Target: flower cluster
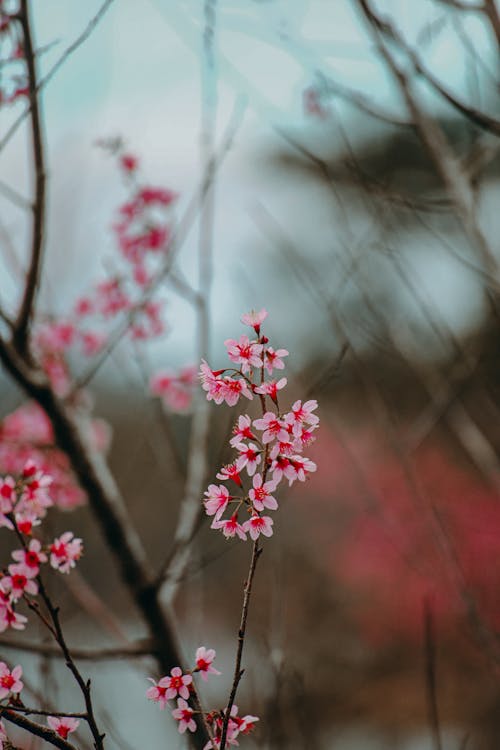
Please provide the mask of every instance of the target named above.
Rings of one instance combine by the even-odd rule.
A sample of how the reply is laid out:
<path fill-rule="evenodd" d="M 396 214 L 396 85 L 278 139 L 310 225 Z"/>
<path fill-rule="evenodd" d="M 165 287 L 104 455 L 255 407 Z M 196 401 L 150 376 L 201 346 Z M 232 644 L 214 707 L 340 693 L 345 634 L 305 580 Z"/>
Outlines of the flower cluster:
<path fill-rule="evenodd" d="M 193 679 L 193 674 L 200 674 L 203 680 L 207 681 L 209 674 L 220 675 L 213 665 L 216 654 L 215 650 L 200 646 L 196 651 L 194 667 L 184 674 L 180 667 L 174 667 L 169 675 L 162 677 L 158 682 L 151 678 L 147 678 L 153 683 L 146 693 L 147 698 L 157 703 L 161 709 L 165 709 L 169 700 L 176 700 L 177 707 L 172 710 L 172 717 L 178 721 L 178 731 L 182 734 L 187 730 L 191 732 L 196 732 L 196 724 L 194 718 L 196 712 L 188 703 L 190 695 L 194 690 Z M 239 733 L 248 734 L 259 719 L 253 716 L 238 717 L 238 708 L 233 705 L 228 725 L 227 739 L 229 744 L 238 744 L 235 739 Z M 224 718 L 224 712 L 220 710 L 205 713 L 205 719 L 212 732 L 213 739 L 207 743 L 204 750 L 216 750 L 220 747 L 220 743 Z"/>
<path fill-rule="evenodd" d="M 283 358 L 288 355 L 288 350 L 270 347 L 268 338 L 261 334 L 261 326 L 268 313 L 264 310 L 244 314 L 241 321 L 254 329 L 256 338 L 251 341 L 247 335 L 242 335 L 239 340 L 227 339 L 225 343 L 229 359 L 236 367 L 214 371 L 203 360 L 200 372 L 202 384 L 208 399 L 220 404 L 225 401 L 230 407 L 236 405 L 242 396 L 251 401 L 255 395 L 259 396 L 263 416 L 253 419 L 247 414 L 240 415 L 234 427 L 230 445 L 238 453 L 235 461 L 221 469 L 216 477 L 223 482 L 231 481 L 237 488 L 232 495 L 225 484 L 210 484 L 205 494 L 204 504 L 206 513 L 213 518 L 211 528 L 221 530 L 226 538 L 237 536 L 244 541 L 248 534 L 254 542 L 261 535 L 269 537 L 273 534 L 273 519 L 265 512 L 277 510 L 278 503 L 274 495 L 280 482 L 285 478 L 291 486 L 296 480 L 304 481 L 310 473 L 316 470 L 316 464 L 301 454 L 314 439 L 313 431 L 318 427 L 319 419 L 315 412 L 317 405 L 316 400 L 295 401 L 289 411 L 281 411 L 277 394 L 288 384 L 286 378 L 272 379 L 273 372 L 284 368 Z M 251 478 L 252 487 L 244 489 L 243 476 Z M 247 512 L 247 519 L 242 521 L 238 513 L 243 509 Z M 224 518 L 227 509 L 230 515 Z"/>
<path fill-rule="evenodd" d="M 40 540 L 32 537 L 33 529 L 41 524 L 47 509 L 54 504 L 49 493 L 53 478 L 39 469 L 33 461 L 27 461 L 19 478 L 8 475 L 0 478 L 0 526 L 15 532 L 23 544 L 11 553 L 12 562 L 0 572 L 0 633 L 9 628 L 24 629 L 28 618 L 16 611 L 19 601 L 38 594 L 40 566 L 50 560 L 51 567 L 63 573 L 69 573 L 83 552 L 82 540 L 74 537 L 73 532 L 66 532 L 45 547 Z"/>

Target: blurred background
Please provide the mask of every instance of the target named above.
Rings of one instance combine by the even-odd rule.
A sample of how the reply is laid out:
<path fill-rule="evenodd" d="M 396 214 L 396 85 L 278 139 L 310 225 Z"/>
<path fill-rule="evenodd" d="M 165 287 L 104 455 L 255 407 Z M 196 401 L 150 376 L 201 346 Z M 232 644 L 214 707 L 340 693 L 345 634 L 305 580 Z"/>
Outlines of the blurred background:
<path fill-rule="evenodd" d="M 319 469 L 306 483 L 282 494 L 275 536 L 265 547 L 255 585 L 240 699 L 241 711 L 262 717 L 256 735 L 240 740 L 247 747 L 363 750 L 496 750 L 500 743 L 499 455 L 498 180 L 500 7 L 492 0 L 386 0 L 368 5 L 360 0 L 158 0 L 109 2 L 100 17 L 101 2 L 34 1 L 31 5 L 40 79 L 51 76 L 41 92 L 49 192 L 44 269 L 37 311 L 40 324 L 67 320 L 76 300 L 125 267 L 113 226 L 133 187 L 115 157 L 126 152 L 138 158 L 139 183 L 173 190 L 178 196 L 168 218 L 171 228 L 181 227 L 173 271 L 157 291 L 164 307 L 165 329 L 150 341 L 122 340 L 96 371 L 77 350 L 64 362 L 72 382 L 84 377 L 92 412 L 111 467 L 154 566 L 160 567 L 170 549 L 186 478 L 192 411 L 180 415 L 151 393 L 148 383 L 154 373 L 198 364 L 197 312 L 185 288 L 204 290 L 209 311 L 208 360 L 214 369 L 225 366 L 224 339 L 244 333 L 239 316 L 250 308 L 269 310 L 266 331 L 274 348 L 287 348 L 288 398 L 317 398 L 322 425 L 308 453 Z M 223 703 L 228 690 L 249 548 L 214 534 L 205 522 L 200 528 L 172 610 L 186 658 L 201 644 L 216 648 L 222 676 L 209 685 L 207 702 Z M 75 509 L 50 516 L 55 532 L 72 526 L 87 549 L 74 583 L 56 584 L 72 644 L 98 648 L 144 636 L 83 498 L 69 492 Z M 8 314 L 17 308 L 28 258 L 30 224 L 21 198 L 32 194 L 32 165 L 26 121 L 10 132 L 27 103 L 20 98 L 0 108 L 0 295 Z M 89 662 L 99 712 L 109 727 L 109 748 L 184 746 L 168 718 L 145 700 L 146 677 L 155 673 L 151 660 Z M 1 635 L 0 653 L 32 670 L 32 685 L 55 703 L 70 692 L 60 660 L 3 648 L 9 636 Z M 232 457 L 226 443 L 237 413 L 224 406 L 212 409 L 206 483 Z M 219 159 L 212 177 L 212 269 L 199 262 L 206 213 L 190 211 L 211 155 Z M 2 382 L 2 438 L 8 444 L 13 415 L 26 408 L 24 396 L 5 378 Z M 87 35 L 52 75 L 53 67 L 84 31 Z M 16 85 L 14 73 L 2 66 L 2 85 Z"/>

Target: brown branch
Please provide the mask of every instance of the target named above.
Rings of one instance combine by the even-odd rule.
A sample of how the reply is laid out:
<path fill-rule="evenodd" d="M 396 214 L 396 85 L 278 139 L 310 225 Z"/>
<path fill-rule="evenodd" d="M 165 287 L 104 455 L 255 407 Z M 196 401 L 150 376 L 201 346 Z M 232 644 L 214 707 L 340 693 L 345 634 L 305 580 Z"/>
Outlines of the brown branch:
<path fill-rule="evenodd" d="M 221 736 L 220 750 L 225 750 L 227 734 L 231 711 L 232 707 L 234 703 L 238 686 L 244 671 L 241 668 L 241 663 L 245 637 L 248 614 L 253 580 L 258 560 L 262 552 L 262 548 L 260 548 L 256 539 L 253 544 L 251 561 L 247 578 L 244 589 L 243 601 L 239 631 L 238 632 L 238 641 L 233 680 L 232 686 L 229 698 L 224 714 L 224 718 Z"/>
<path fill-rule="evenodd" d="M 11 723 L 44 740 L 54 746 L 63 750 L 78 750 L 75 746 L 63 738 L 58 734 L 49 728 L 36 723 L 19 714 L 12 710 L 0 707 L 0 717 Z"/>
<path fill-rule="evenodd" d="M 429 716 L 429 721 L 434 741 L 435 750 L 442 750 L 442 746 L 440 728 L 436 689 L 436 669 L 434 621 L 431 606 L 429 600 L 424 599 L 423 616 L 424 645 L 425 661 L 425 678 L 427 699 Z"/>
<path fill-rule="evenodd" d="M 81 719 L 87 722 L 87 713 L 70 712 L 52 711 L 48 710 L 36 709 L 30 707 L 13 705 L 9 705 L 9 710 L 10 710 L 27 715 L 50 716 Z"/>
<path fill-rule="evenodd" d="M 18 18 L 22 26 L 23 36 L 24 54 L 27 68 L 31 121 L 31 126 L 33 161 L 35 176 L 35 196 L 33 206 L 32 232 L 30 262 L 23 296 L 15 324 L 15 334 L 13 340 L 16 347 L 22 355 L 26 354 L 29 327 L 33 314 L 41 274 L 45 227 L 45 185 L 46 181 L 43 138 L 43 131 L 37 92 L 38 81 L 37 74 L 37 65 L 34 53 L 31 32 L 28 0 L 21 0 Z"/>
<path fill-rule="evenodd" d="M 74 659 L 93 661 L 123 659 L 140 658 L 151 655 L 153 646 L 152 642 L 148 639 L 144 639 L 131 644 L 129 647 L 108 647 L 89 649 L 74 647 L 69 648 Z M 22 639 L 10 639 L 0 639 L 0 647 L 13 649 L 36 654 L 51 658 L 62 658 L 61 649 L 57 646 L 52 644 L 28 642 Z"/>

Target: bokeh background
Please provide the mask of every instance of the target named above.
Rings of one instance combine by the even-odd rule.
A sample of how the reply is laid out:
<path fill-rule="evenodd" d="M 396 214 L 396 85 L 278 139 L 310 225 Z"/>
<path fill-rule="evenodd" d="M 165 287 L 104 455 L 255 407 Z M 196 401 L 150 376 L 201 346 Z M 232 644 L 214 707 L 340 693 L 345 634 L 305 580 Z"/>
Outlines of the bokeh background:
<path fill-rule="evenodd" d="M 436 0 L 386 0 L 373 7 L 403 35 L 407 49 L 389 39 L 388 49 L 410 82 L 420 113 L 445 137 L 444 163 L 451 159 L 471 193 L 468 216 L 427 148 L 357 2 L 338 0 L 215 0 L 208 11 L 196 0 L 115 0 L 83 43 L 66 60 L 42 92 L 49 184 L 46 250 L 38 313 L 63 320 L 76 298 L 121 265 L 112 225 L 129 189 L 113 158 L 97 141 L 119 137 L 139 161 L 141 181 L 178 192 L 172 223 L 179 222 L 198 188 L 203 172 L 203 121 L 206 114 L 216 148 L 230 132 L 231 143 L 215 173 L 212 285 L 210 296 L 210 364 L 224 367 L 224 339 L 243 333 L 239 318 L 248 308 L 269 310 L 266 332 L 274 346 L 288 348 L 289 398 L 318 398 L 322 425 L 310 454 L 319 470 L 308 482 L 283 495 L 274 538 L 266 546 L 256 578 L 239 706 L 262 717 L 257 733 L 240 744 L 265 748 L 495 750 L 500 743 L 500 712 L 498 683 L 500 610 L 498 550 L 500 541 L 498 339 L 498 134 L 446 101 L 412 65 L 409 48 L 457 99 L 494 120 L 499 108 L 497 5 Z M 166 304 L 167 332 L 148 343 L 121 342 L 88 384 L 93 414 L 110 425 L 109 461 L 153 563 L 160 566 L 170 548 L 185 479 L 191 415 L 174 414 L 149 392 L 148 378 L 159 370 L 197 363 L 196 314 L 178 285 L 167 280 L 158 293 Z M 216 647 L 223 676 L 209 689 L 209 698 L 223 703 L 229 683 L 248 549 L 209 532 L 202 526 L 174 608 L 181 646 L 186 655 L 200 644 Z M 134 611 L 86 506 L 52 516 L 55 530 L 71 526 L 86 542 L 77 582 L 57 588 L 72 643 L 90 647 L 142 636 Z M 152 663 L 116 661 L 89 664 L 100 714 L 109 725 L 110 748 L 184 746 L 168 718 L 143 698 Z M 12 202 L 5 185 L 28 197 L 32 182 L 28 130 L 22 124 L 1 151 L 0 230 L 2 307 L 14 311 L 22 286 L 30 231 L 25 209 Z M 33 1 L 33 25 L 41 79 L 99 11 L 100 2 Z M 54 704 L 70 693 L 60 661 L 8 650 L 9 659 L 22 659 L 34 682 Z M 235 410 L 213 409 L 207 483 L 230 454 L 225 447 Z M 196 215 L 176 254 L 176 274 L 197 287 L 200 224 Z M 113 613 L 106 630 L 81 611 L 84 580 Z M 2 419 L 25 402 L 6 377 L 2 382 Z M 2 139 L 26 105 L 20 101 L 0 109 Z M 76 379 L 89 365 L 74 355 L 70 370 Z M 471 220 L 481 233 L 489 255 L 474 241 Z M 203 43 L 209 30 L 213 67 Z"/>

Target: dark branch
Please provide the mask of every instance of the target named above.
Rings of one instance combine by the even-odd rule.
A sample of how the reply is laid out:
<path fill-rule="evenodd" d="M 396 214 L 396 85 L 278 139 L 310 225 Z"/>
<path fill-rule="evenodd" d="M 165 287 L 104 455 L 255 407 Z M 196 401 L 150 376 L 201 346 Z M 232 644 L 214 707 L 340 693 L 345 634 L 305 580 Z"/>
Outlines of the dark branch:
<path fill-rule="evenodd" d="M 63 750 L 77 750 L 77 748 L 52 730 L 34 722 L 24 716 L 18 714 L 11 710 L 0 707 L 0 716 L 7 721 L 25 730 L 31 734 L 37 736 L 54 746 Z"/>

